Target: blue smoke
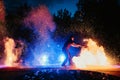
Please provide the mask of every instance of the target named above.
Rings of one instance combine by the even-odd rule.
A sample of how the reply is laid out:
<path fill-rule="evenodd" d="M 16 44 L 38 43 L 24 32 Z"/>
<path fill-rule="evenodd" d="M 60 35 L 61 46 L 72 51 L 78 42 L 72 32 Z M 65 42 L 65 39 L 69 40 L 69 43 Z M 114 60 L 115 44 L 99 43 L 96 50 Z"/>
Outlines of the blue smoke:
<path fill-rule="evenodd" d="M 53 37 L 52 35 L 47 38 L 47 40 L 43 41 L 42 42 L 42 38 L 40 36 L 39 31 L 33 26 L 35 25 L 31 25 L 31 27 L 24 26 L 20 28 L 19 29 L 16 34 L 15 37 L 16 35 L 16 39 L 18 39 L 24 42 L 25 45 L 24 50 L 21 56 L 21 58 L 23 61 L 23 65 L 35 67 L 44 66 L 61 66 L 62 62 L 64 61 L 65 57 L 64 53 L 62 51 L 62 46 L 64 45 L 60 45 L 64 43 L 63 42 L 59 42 L 53 41 L 55 40 L 51 38 Z M 53 34 L 52 32 L 51 34 Z"/>

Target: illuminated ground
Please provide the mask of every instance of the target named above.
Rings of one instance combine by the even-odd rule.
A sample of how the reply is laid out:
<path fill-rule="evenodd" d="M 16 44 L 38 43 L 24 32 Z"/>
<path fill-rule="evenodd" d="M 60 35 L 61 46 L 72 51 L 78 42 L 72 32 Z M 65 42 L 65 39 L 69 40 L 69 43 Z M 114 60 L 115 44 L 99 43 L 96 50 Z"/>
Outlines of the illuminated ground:
<path fill-rule="evenodd" d="M 85 70 L 86 69 L 78 69 L 73 67 L 71 68 L 72 67 L 62 68 L 58 67 L 54 68 L 48 67 L 49 68 L 45 67 L 29 68 L 24 68 L 6 67 L 0 69 L 0 80 L 119 80 L 120 76 L 120 66 L 116 66 L 116 65 L 114 66 L 107 67 L 95 66 L 88 66 L 90 67 Z"/>

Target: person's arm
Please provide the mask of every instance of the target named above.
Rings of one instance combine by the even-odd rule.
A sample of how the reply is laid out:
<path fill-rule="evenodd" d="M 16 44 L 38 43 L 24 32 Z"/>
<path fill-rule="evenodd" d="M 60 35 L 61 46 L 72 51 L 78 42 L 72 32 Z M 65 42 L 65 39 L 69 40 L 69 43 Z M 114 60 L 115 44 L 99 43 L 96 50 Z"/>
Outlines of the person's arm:
<path fill-rule="evenodd" d="M 82 45 L 74 43 L 72 43 L 71 46 L 76 47 L 82 47 Z"/>
<path fill-rule="evenodd" d="M 82 45 L 74 43 L 72 43 L 71 46 L 76 47 L 82 47 L 87 48 L 87 45 Z"/>

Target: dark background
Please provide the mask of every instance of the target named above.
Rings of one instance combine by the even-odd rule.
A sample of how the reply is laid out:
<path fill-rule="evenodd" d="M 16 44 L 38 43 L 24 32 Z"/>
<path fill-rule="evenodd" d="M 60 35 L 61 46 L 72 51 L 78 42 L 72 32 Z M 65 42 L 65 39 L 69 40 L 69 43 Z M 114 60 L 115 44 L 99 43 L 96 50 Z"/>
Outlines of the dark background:
<path fill-rule="evenodd" d="M 34 42 L 35 38 L 31 37 L 31 35 L 36 35 L 36 32 L 35 34 L 33 29 L 31 29 L 25 28 L 24 30 L 17 26 L 23 26 L 24 29 L 24 27 L 22 23 L 23 20 L 31 10 L 33 8 L 38 6 L 39 5 L 45 4 L 46 5 L 53 16 L 54 21 L 56 24 L 56 29 L 53 36 L 52 36 L 55 41 L 58 42 L 63 39 L 63 40 L 67 38 L 65 37 L 71 34 L 69 33 L 76 33 L 83 37 L 87 37 L 95 39 L 98 43 L 99 45 L 103 45 L 104 46 L 106 51 L 115 58 L 119 60 L 120 58 L 120 29 L 119 31 L 120 23 L 120 1 L 118 0 L 75 0 L 76 1 L 70 0 L 71 1 L 63 0 L 59 0 L 61 1 L 55 0 L 50 1 L 48 0 L 36 0 L 35 2 L 32 0 L 26 0 L 22 1 L 18 0 L 11 0 L 13 1 L 8 0 L 4 0 L 6 15 L 6 19 L 7 27 L 6 25 L 8 35 L 14 39 L 23 38 L 27 41 L 26 42 L 30 43 Z M 25 34 L 26 35 L 21 35 L 22 30 Z M 60 5 L 61 3 L 61 7 L 58 8 L 57 5 Z M 52 10 L 56 7 L 56 9 Z"/>

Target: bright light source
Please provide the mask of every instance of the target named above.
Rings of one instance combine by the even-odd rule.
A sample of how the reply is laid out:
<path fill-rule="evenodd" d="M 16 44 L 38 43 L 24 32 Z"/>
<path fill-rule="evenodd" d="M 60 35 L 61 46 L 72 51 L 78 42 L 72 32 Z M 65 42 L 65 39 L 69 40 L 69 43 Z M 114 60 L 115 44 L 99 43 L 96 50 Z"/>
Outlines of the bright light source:
<path fill-rule="evenodd" d="M 45 54 L 42 58 L 42 61 L 45 62 L 46 62 L 48 58 Z"/>
<path fill-rule="evenodd" d="M 40 63 L 40 65 L 46 65 L 48 61 L 48 56 L 46 55 L 41 55 L 38 60 Z"/>
<path fill-rule="evenodd" d="M 59 56 L 59 61 L 62 62 L 64 61 L 66 57 L 64 56 L 66 55 L 62 54 Z"/>

